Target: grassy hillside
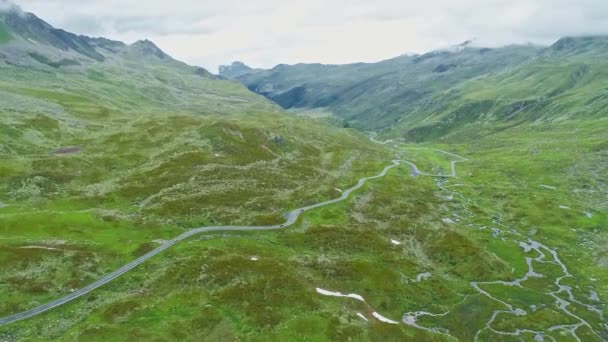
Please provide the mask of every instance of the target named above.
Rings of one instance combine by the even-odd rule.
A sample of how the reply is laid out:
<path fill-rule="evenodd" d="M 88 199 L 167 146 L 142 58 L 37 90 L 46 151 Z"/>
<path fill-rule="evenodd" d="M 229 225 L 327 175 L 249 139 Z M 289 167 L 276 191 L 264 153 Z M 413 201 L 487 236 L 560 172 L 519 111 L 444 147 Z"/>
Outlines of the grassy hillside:
<path fill-rule="evenodd" d="M 597 307 L 605 316 L 606 308 L 590 295 L 591 291 L 601 300 L 608 297 L 605 242 L 608 222 L 605 123 L 582 125 L 563 123 L 534 127 L 518 127 L 470 142 L 454 139 L 443 145 L 387 145 L 383 148 L 415 162 L 423 172 L 446 174 L 454 157 L 422 148 L 438 148 L 464 155 L 470 160 L 457 164 L 458 179 L 411 178 L 409 168 L 400 166 L 383 179 L 371 182 L 348 201 L 307 213 L 293 230 L 266 233 L 210 234 L 191 239 L 158 256 L 126 276 L 73 303 L 33 319 L 0 329 L 8 341 L 26 338 L 106 341 L 126 338 L 179 340 L 377 340 L 468 341 L 479 332 L 481 340 L 500 340 L 502 336 L 484 328 L 495 310 L 506 310 L 499 300 L 525 311 L 527 316 L 499 314 L 491 327 L 507 332 L 528 328 L 564 341 L 572 335 L 553 326 L 578 322 L 553 304 L 554 282 L 564 274 L 556 264 L 533 263 L 534 271 L 544 276 L 523 282 L 521 287 L 490 284 L 480 285 L 493 299 L 476 291 L 470 282 L 512 281 L 527 273 L 526 257 L 537 257 L 533 250 L 527 253 L 520 245 L 532 239 L 556 251 L 572 276 L 563 281 L 581 304 L 571 304 L 568 308 L 591 325 L 577 328 L 576 335 L 584 341 L 605 340 L 604 318 L 582 305 Z M 71 203 L 65 200 L 27 212 L 27 206 L 1 208 L 5 225 L 3 254 L 4 313 L 12 313 L 82 286 L 157 245 L 156 239 L 169 239 L 185 227 L 214 222 L 265 222 L 275 218 L 255 216 L 255 212 L 279 213 L 300 203 L 295 198 L 284 203 L 269 204 L 266 198 L 248 198 L 248 184 L 239 181 L 237 203 L 225 217 L 219 202 L 186 202 L 175 208 L 201 209 L 211 216 L 198 219 L 195 212 L 185 221 L 175 212 L 156 213 L 133 205 L 99 202 L 101 210 L 94 210 L 86 195 Z M 384 163 L 365 153 L 352 160 L 341 145 L 333 150 L 329 144 L 328 155 L 343 155 L 318 178 L 307 170 L 324 164 L 312 154 L 303 165 L 286 167 L 281 173 L 292 173 L 298 184 L 290 185 L 300 197 L 312 194 L 310 201 L 339 196 L 339 190 L 355 182 L 350 175 L 375 175 Z M 421 327 L 442 329 L 447 335 L 408 326 L 383 323 L 373 318 L 373 311 L 398 322 L 404 314 L 419 311 L 447 315 L 418 317 Z M 218 176 L 228 185 L 235 176 L 224 168 L 197 178 L 201 190 L 212 189 Z M 362 295 L 366 302 L 320 295 L 316 288 Z M 234 133 L 237 129 L 251 142 L 242 117 L 224 128 Z M 269 182 L 251 187 L 251 192 L 277 191 Z M 226 142 L 240 141 L 239 134 L 226 133 Z M 140 178 L 139 183 L 154 186 L 164 178 L 154 178 L 148 183 Z M 223 161 L 237 157 L 225 151 L 220 154 Z M 268 173 L 247 168 L 246 175 Z M 170 169 L 182 173 L 181 163 Z M 522 337 L 533 339 L 536 334 L 524 333 Z M 340 133 L 330 139 L 345 139 Z M 324 134 L 336 134 L 331 127 Z M 273 181 L 281 175 L 271 172 Z"/>
<path fill-rule="evenodd" d="M 393 137 L 401 137 L 412 141 L 433 140 L 453 133 L 508 129 L 516 125 L 569 120 L 593 120 L 606 117 L 606 92 L 608 88 L 604 58 L 608 53 L 608 38 L 603 36 L 591 37 L 563 38 L 550 47 L 512 46 L 496 49 L 463 47 L 416 56 L 404 56 L 374 64 L 357 64 L 337 66 L 325 65 L 279 65 L 271 70 L 257 71 L 237 78 L 249 87 L 286 108 L 322 108 L 360 129 L 384 132 Z"/>
<path fill-rule="evenodd" d="M 265 99 L 252 93 L 236 82 L 216 80 L 198 73 L 196 69 L 171 60 L 151 60 L 143 65 L 129 55 L 92 66 L 60 71 L 44 68 L 3 66 L 0 78 L 3 118 L 0 122 L 0 152 L 3 196 L 0 200 L 9 212 L 42 212 L 69 208 L 115 212 L 113 216 L 142 217 L 179 227 L 190 227 L 210 222 L 232 223 L 279 222 L 283 212 L 296 205 L 331 194 L 336 185 L 346 184 L 384 158 L 366 137 L 351 130 L 337 129 L 321 122 L 286 115 Z M 307 184 L 318 185 L 309 192 Z"/>
<path fill-rule="evenodd" d="M 438 94 L 448 90 L 464 81 L 487 74 L 509 69 L 527 60 L 539 52 L 539 48 L 532 46 L 512 46 L 498 49 L 489 49 L 462 47 L 455 50 L 432 52 L 424 55 L 410 56 L 403 56 L 377 63 L 340 65 L 300 64 L 292 66 L 280 65 L 272 69 L 237 77 L 251 89 L 265 96 L 286 108 L 325 108 L 359 128 L 376 130 L 389 127 L 403 120 L 410 114 L 437 107 L 432 99 Z"/>
<path fill-rule="evenodd" d="M 10 33 L 6 27 L 1 23 L 0 24 L 0 44 L 5 43 L 11 40 L 12 37 Z"/>
<path fill-rule="evenodd" d="M 607 118 L 608 75 L 605 73 L 606 65 L 602 60 L 590 59 L 584 56 L 562 57 L 540 57 L 535 62 L 523 65 L 508 71 L 467 81 L 451 89 L 449 93 L 452 97 L 447 100 L 448 93 L 438 94 L 433 101 L 441 104 L 441 109 L 433 112 L 424 112 L 412 114 L 397 127 L 392 128 L 392 132 L 412 140 L 427 140 L 457 134 L 473 139 L 482 134 L 488 134 L 521 125 L 570 121 L 592 121 Z"/>

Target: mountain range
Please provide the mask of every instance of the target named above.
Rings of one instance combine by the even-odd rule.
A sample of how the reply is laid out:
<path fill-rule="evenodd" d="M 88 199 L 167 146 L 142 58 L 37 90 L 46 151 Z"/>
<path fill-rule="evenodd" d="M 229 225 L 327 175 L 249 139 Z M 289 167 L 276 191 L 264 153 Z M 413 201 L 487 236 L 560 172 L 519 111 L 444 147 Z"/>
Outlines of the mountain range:
<path fill-rule="evenodd" d="M 188 65 L 172 58 L 149 40 L 141 40 L 129 45 L 121 42 L 77 35 L 53 27 L 33 14 L 13 10 L 0 15 L 0 25 L 3 41 L 0 45 L 0 108 L 0 152 L 5 160 L 0 167 L 2 178 L 3 204 L 15 199 L 32 204 L 67 196 L 73 198 L 92 196 L 111 206 L 124 201 L 137 204 L 138 210 L 174 212 L 174 220 L 181 221 L 194 214 L 185 206 L 175 211 L 185 201 L 226 198 L 226 206 L 213 206 L 218 216 L 213 220 L 238 216 L 240 220 L 249 220 L 230 209 L 238 189 L 250 189 L 251 206 L 260 195 L 254 190 L 258 181 L 265 184 L 272 178 L 276 181 L 266 191 L 288 191 L 297 177 L 321 177 L 328 169 L 318 168 L 320 158 L 328 158 L 326 166 L 330 168 L 351 153 L 364 154 L 377 150 L 363 134 L 334 127 L 328 123 L 287 115 L 276 105 L 234 81 L 221 79 L 202 68 Z M 193 165 L 204 160 L 210 162 L 217 160 L 234 167 L 256 161 L 256 171 L 239 175 L 229 172 L 214 175 L 209 181 L 215 184 L 223 178 L 227 183 L 203 194 L 192 187 L 188 194 L 177 188 L 190 186 L 199 172 Z M 54 162 L 45 162 L 54 151 L 73 151 L 69 157 L 73 163 L 52 166 Z M 309 168 L 280 172 L 305 161 Z M 349 147 L 338 154 L 326 155 L 341 144 Z M 270 162 L 287 156 L 289 161 L 278 167 Z M 278 204 L 286 198 L 275 196 L 263 200 Z M 259 215 L 268 215 L 269 207 L 258 207 Z M 91 166 L 84 171 L 79 169 L 83 163 Z M 35 160 L 22 159 L 18 156 L 31 156 Z M 98 183 L 99 191 L 90 192 Z M 247 194 L 239 197 L 246 202 Z"/>
<path fill-rule="evenodd" d="M 5 53 L 2 57 L 5 63 L 21 66 L 45 65 L 53 68 L 88 65 L 101 62 L 105 62 L 120 57 L 140 57 L 178 63 L 158 48 L 155 44 L 148 40 L 142 40 L 129 45 L 124 43 L 103 38 L 93 38 L 75 34 L 53 27 L 33 14 L 15 10 L 0 13 L 0 34 L 1 40 L 4 45 L 3 49 Z"/>
<path fill-rule="evenodd" d="M 269 70 L 252 69 L 240 64 L 222 68 L 220 74 L 226 77 L 237 79 L 249 88 L 288 109 L 325 111 L 362 130 L 372 130 L 416 141 L 434 139 L 461 132 L 466 136 L 472 131 L 489 128 L 502 129 L 509 126 L 543 121 L 550 122 L 599 118 L 607 116 L 608 86 L 605 58 L 608 54 L 608 36 L 561 38 L 552 46 L 517 45 L 494 48 L 473 47 L 467 42 L 449 49 L 435 51 L 420 55 L 406 55 L 375 63 L 360 63 L 345 65 L 302 64 L 292 65 L 279 65 Z"/>

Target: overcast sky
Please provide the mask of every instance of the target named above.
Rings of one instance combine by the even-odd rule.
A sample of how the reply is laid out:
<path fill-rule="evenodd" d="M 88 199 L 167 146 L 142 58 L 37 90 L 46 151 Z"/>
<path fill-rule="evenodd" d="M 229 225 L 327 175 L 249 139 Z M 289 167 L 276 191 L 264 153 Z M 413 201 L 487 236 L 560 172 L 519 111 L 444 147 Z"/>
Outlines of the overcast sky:
<path fill-rule="evenodd" d="M 302 62 L 343 63 L 362 61 L 376 61 L 408 53 L 418 53 L 449 46 L 473 38 L 477 45 L 492 46 L 529 42 L 548 44 L 565 35 L 608 34 L 608 0 L 296 0 L 66 0 L 15 0 L 25 11 L 33 12 L 53 25 L 75 33 L 96 36 L 102 36 L 129 42 L 145 38 L 150 39 L 175 58 L 216 71 L 219 65 L 239 60 L 256 67 L 271 67 L 280 63 L 292 64 Z"/>

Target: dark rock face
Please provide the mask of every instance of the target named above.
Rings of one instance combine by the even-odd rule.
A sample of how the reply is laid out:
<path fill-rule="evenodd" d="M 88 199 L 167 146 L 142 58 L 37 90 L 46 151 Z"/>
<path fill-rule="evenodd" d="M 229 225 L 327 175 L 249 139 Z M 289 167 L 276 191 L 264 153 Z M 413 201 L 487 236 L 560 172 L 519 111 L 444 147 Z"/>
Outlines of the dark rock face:
<path fill-rule="evenodd" d="M 436 73 L 443 73 L 448 71 L 452 69 L 457 67 L 457 65 L 455 64 L 439 64 L 433 71 Z"/>
<path fill-rule="evenodd" d="M 538 102 L 538 100 L 527 100 L 523 101 L 518 101 L 513 103 L 506 108 L 506 117 L 510 117 L 515 114 L 519 112 L 523 111 L 527 109 Z"/>
<path fill-rule="evenodd" d="M 434 51 L 422 55 L 415 58 L 413 60 L 414 63 L 419 63 L 435 58 L 446 57 L 450 55 L 450 52 L 444 51 Z"/>
<path fill-rule="evenodd" d="M 271 140 L 273 143 L 281 147 L 285 147 L 286 143 L 284 138 L 282 137 L 284 136 L 274 136 Z"/>
<path fill-rule="evenodd" d="M 283 93 L 271 99 L 282 107 L 287 109 L 296 107 L 305 100 L 306 90 L 306 86 L 298 86 L 300 87 L 295 87 L 284 93 Z"/>

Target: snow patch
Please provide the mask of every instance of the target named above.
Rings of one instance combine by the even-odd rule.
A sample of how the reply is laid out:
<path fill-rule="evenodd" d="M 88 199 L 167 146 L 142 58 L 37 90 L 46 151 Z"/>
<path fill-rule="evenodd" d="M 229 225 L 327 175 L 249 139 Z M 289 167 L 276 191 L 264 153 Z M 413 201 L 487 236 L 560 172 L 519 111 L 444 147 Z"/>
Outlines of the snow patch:
<path fill-rule="evenodd" d="M 558 188 L 556 187 L 542 184 L 539 186 L 546 189 L 555 190 Z"/>
<path fill-rule="evenodd" d="M 339 189 L 340 188 L 335 188 L 335 190 L 341 193 L 343 193 L 343 190 Z"/>
<path fill-rule="evenodd" d="M 571 209 L 570 207 L 562 205 L 560 205 L 559 208 L 568 210 Z"/>
<path fill-rule="evenodd" d="M 457 223 L 450 218 L 444 218 L 443 221 L 445 223 L 450 224 L 454 224 Z"/>
<path fill-rule="evenodd" d="M 524 316 L 526 315 L 526 311 L 523 310 L 519 308 L 517 308 L 512 312 L 517 316 Z"/>
<path fill-rule="evenodd" d="M 398 322 L 394 321 L 383 316 L 376 312 L 373 312 L 372 315 L 377 319 L 380 321 L 391 324 L 399 324 Z"/>
<path fill-rule="evenodd" d="M 316 292 L 322 295 L 328 296 L 352 298 L 360 301 L 365 302 L 364 298 L 361 296 L 357 294 L 343 294 L 339 292 L 334 292 L 319 288 L 316 288 Z"/>
<path fill-rule="evenodd" d="M 415 283 L 416 282 L 420 282 L 429 278 L 432 274 L 429 272 L 423 272 L 425 273 L 418 274 L 416 277 Z"/>
<path fill-rule="evenodd" d="M 595 291 L 591 290 L 590 291 L 589 296 L 589 300 L 596 302 L 600 302 L 600 299 L 598 295 Z"/>
<path fill-rule="evenodd" d="M 368 320 L 364 315 L 358 312 L 357 311 L 357 316 L 361 318 L 362 319 L 367 322 Z"/>
<path fill-rule="evenodd" d="M 593 213 L 589 212 L 584 212 L 585 216 L 588 218 L 593 218 Z M 1 206 L 1 202 L 0 204 Z"/>
<path fill-rule="evenodd" d="M 391 243 L 394 245 L 401 245 L 402 243 L 396 240 L 392 239 L 391 238 Z"/>
<path fill-rule="evenodd" d="M 260 259 L 258 257 L 254 256 L 249 259 L 252 261 L 257 261 Z"/>

